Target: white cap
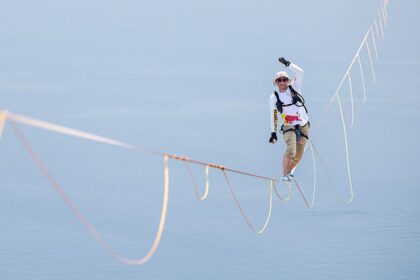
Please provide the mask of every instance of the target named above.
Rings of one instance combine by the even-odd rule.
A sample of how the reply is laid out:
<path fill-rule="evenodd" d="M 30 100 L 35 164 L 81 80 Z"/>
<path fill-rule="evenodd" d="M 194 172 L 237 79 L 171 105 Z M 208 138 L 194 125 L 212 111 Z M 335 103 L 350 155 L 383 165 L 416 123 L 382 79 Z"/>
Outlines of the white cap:
<path fill-rule="evenodd" d="M 277 72 L 273 80 L 273 84 L 276 84 L 276 80 L 281 77 L 287 77 L 285 78 L 290 79 L 287 72 L 283 71 L 279 71 L 281 72 Z"/>

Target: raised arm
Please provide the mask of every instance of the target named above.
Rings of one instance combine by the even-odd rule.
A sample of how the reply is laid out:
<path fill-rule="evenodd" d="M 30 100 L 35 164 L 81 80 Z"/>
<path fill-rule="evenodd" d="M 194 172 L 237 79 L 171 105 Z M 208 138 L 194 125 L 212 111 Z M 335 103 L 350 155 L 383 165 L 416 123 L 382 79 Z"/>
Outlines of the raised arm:
<path fill-rule="evenodd" d="M 301 93 L 301 88 L 302 88 L 304 72 L 302 68 L 291 62 L 289 68 L 295 73 L 295 77 L 292 82 L 292 84 L 293 88 L 298 92 Z"/>
<path fill-rule="evenodd" d="M 303 75 L 304 71 L 300 67 L 293 63 L 292 63 L 284 58 L 285 57 L 280 57 L 279 60 L 279 62 L 283 64 L 285 66 L 290 68 L 295 74 L 295 76 L 293 80 L 292 79 L 292 84 L 291 84 L 296 91 L 300 93 L 301 93 L 301 91 L 303 80 Z"/>

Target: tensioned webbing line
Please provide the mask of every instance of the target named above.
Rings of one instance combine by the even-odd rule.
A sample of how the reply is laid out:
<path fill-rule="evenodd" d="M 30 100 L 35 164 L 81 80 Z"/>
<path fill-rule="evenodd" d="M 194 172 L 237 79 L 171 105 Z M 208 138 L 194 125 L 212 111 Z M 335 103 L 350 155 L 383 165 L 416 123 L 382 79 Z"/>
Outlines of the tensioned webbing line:
<path fill-rule="evenodd" d="M 184 161 L 195 164 L 228 171 L 234 173 L 245 175 L 262 179 L 279 181 L 275 178 L 264 176 L 230 168 L 222 165 L 200 161 L 187 157 L 144 148 L 117 140 L 90 133 L 43 121 L 31 118 L 26 116 L 14 114 L 10 112 L 4 111 L 3 113 L 6 120 L 26 125 L 63 134 L 96 142 L 117 146 L 124 148 L 136 150 L 142 152 L 163 156 L 176 160 Z"/>
<path fill-rule="evenodd" d="M 162 236 L 166 218 L 167 208 L 169 197 L 169 174 L 168 159 L 172 159 L 185 162 L 195 185 L 196 195 L 201 200 L 206 199 L 209 189 L 209 168 L 218 169 L 222 171 L 227 184 L 231 193 L 240 212 L 247 224 L 255 233 L 260 234 L 266 229 L 271 216 L 273 191 L 277 179 L 264 176 L 230 168 L 220 165 L 196 160 L 186 157 L 143 148 L 117 140 L 47 122 L 4 111 L 0 113 L 0 137 L 3 131 L 4 124 L 7 120 L 12 126 L 12 130 L 24 148 L 28 153 L 40 171 L 47 179 L 50 184 L 74 215 L 100 245 L 113 257 L 126 264 L 135 265 L 141 265 L 148 261 L 154 254 L 158 246 Z M 110 244 L 106 242 L 99 232 L 82 213 L 72 201 L 58 182 L 52 175 L 45 164 L 37 154 L 27 139 L 16 124 L 21 124 L 71 136 L 109 145 L 112 145 L 128 149 L 136 150 L 140 152 L 163 156 L 164 160 L 164 194 L 160 222 L 154 241 L 149 251 L 144 257 L 137 259 L 131 259 L 123 256 L 114 251 Z M 228 177 L 227 172 L 235 173 L 256 178 L 270 181 L 269 192 L 269 210 L 263 226 L 259 229 L 253 225 L 240 204 L 239 200 Z M 198 193 L 198 188 L 188 163 L 206 166 L 206 187 L 205 192 L 201 197 Z M 284 199 L 276 192 L 280 200 L 287 201 L 290 196 L 290 184 L 288 198 Z"/>
<path fill-rule="evenodd" d="M 65 192 L 59 183 L 52 175 L 45 164 L 36 153 L 14 121 L 10 121 L 13 131 L 24 148 L 28 153 L 40 171 L 47 179 L 53 188 L 64 202 L 77 219 L 88 231 L 92 236 L 105 250 L 108 253 L 113 257 L 123 263 L 131 265 L 140 265 L 146 263 L 153 255 L 157 249 L 161 239 L 165 225 L 169 194 L 169 179 L 168 156 L 164 156 L 164 188 L 163 201 L 160 221 L 159 224 L 154 241 L 148 252 L 142 257 L 137 259 L 133 259 L 125 257 L 116 252 L 108 242 L 104 239 L 100 233 L 86 217 L 82 213 Z"/>
<path fill-rule="evenodd" d="M 338 187 L 334 183 L 328 170 L 318 151 L 316 150 L 314 142 L 313 143 L 314 136 L 308 142 L 311 148 L 315 150 L 317 156 L 321 161 L 323 168 L 327 175 L 330 185 L 332 186 L 339 201 L 345 204 L 351 203 L 354 197 L 353 185 L 352 180 L 350 161 L 350 157 L 348 137 L 349 132 L 347 126 L 340 94 L 347 79 L 350 98 L 351 108 L 350 127 L 354 127 L 354 109 L 353 82 L 351 76 L 351 72 L 356 63 L 359 65 L 359 69 L 363 92 L 362 103 L 365 103 L 367 98 L 366 95 L 365 77 L 361 55 L 362 49 L 367 51 L 373 81 L 375 84 L 376 78 L 370 44 L 371 40 L 375 53 L 375 58 L 378 59 L 378 53 L 376 43 L 380 38 L 384 39 L 384 30 L 387 25 L 388 16 L 387 12 L 387 8 L 389 4 L 389 0 L 382 0 L 378 9 L 378 12 L 368 30 L 363 38 L 361 43 L 345 73 L 342 78 L 335 92 L 324 110 L 322 111 L 321 116 L 314 130 L 313 136 L 315 135 L 325 118 L 326 113 L 327 113 L 336 99 L 340 115 L 341 125 L 343 129 L 345 157 L 350 196 L 348 200 L 345 200 L 340 197 L 338 193 Z M 309 204 L 296 179 L 294 179 L 295 186 L 297 187 L 308 207 L 312 207 L 314 203 Z M 314 195 L 316 189 L 314 181 L 313 193 Z M 373 26 L 375 26 L 376 32 L 376 37 Z M 380 32 L 378 26 L 378 21 L 379 22 Z"/>

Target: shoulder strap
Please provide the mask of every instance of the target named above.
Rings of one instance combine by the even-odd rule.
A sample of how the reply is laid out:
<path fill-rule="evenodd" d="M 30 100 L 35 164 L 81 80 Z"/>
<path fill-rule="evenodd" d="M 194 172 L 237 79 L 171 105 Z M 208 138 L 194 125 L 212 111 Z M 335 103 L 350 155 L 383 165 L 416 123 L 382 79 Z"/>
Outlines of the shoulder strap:
<path fill-rule="evenodd" d="M 274 91 L 275 96 L 278 102 L 280 102 L 280 100 L 279 95 L 277 91 Z"/>
<path fill-rule="evenodd" d="M 305 105 L 305 101 L 302 95 L 297 92 L 290 84 L 289 87 L 288 85 L 290 92 L 291 90 L 293 100 L 293 104 L 296 104 L 298 102 L 302 104 L 299 107 L 303 106 L 307 114 L 308 112 L 308 111 Z"/>
<path fill-rule="evenodd" d="M 298 93 L 290 84 L 288 87 L 292 94 L 298 94 Z"/>
<path fill-rule="evenodd" d="M 277 108 L 280 113 L 284 112 L 283 111 L 283 107 L 282 109 L 283 104 L 280 99 L 279 96 L 278 92 L 276 91 L 274 91 L 274 94 L 277 100 L 276 105 Z"/>

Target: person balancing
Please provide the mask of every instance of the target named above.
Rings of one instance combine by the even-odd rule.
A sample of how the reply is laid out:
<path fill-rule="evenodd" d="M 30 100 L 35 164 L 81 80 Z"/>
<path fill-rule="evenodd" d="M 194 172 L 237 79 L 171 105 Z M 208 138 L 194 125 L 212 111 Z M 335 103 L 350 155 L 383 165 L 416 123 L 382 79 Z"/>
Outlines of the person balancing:
<path fill-rule="evenodd" d="M 295 74 L 294 78 L 290 79 L 288 73 L 284 71 L 277 72 L 272 83 L 279 89 L 270 95 L 271 128 L 272 130 L 269 142 L 273 144 L 278 140 L 277 135 L 279 116 L 282 118 L 282 124 L 280 130 L 283 134 L 283 138 L 286 145 L 286 148 L 283 159 L 283 174 L 282 181 L 287 182 L 291 182 L 294 176 L 293 171 L 300 161 L 303 155 L 308 137 L 309 129 L 310 125 L 308 116 L 308 112 L 305 106 L 303 97 L 300 95 L 303 79 L 303 70 L 297 65 L 286 60 L 282 56 L 279 60 L 284 66 L 290 68 Z"/>

